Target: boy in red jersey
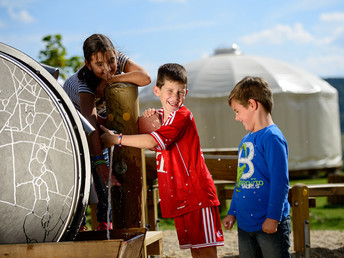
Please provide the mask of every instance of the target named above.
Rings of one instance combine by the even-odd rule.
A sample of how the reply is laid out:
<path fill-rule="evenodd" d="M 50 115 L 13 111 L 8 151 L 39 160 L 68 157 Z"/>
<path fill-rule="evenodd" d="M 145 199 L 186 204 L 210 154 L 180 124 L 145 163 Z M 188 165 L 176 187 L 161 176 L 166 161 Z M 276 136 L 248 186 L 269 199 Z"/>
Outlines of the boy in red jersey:
<path fill-rule="evenodd" d="M 217 246 L 224 245 L 222 228 L 218 209 L 219 201 L 217 197 L 214 183 L 205 163 L 196 126 L 192 113 L 183 105 L 187 92 L 187 77 L 185 68 L 179 64 L 169 63 L 159 67 L 156 85 L 153 90 L 155 95 L 160 98 L 162 108 L 158 110 L 148 109 L 142 115 L 148 117 L 158 112 L 162 121 L 162 126 L 151 134 L 129 135 L 115 134 L 104 127 L 100 127 L 106 132 L 101 137 L 105 148 L 112 145 L 127 146 L 139 148 L 155 149 L 156 155 L 161 213 L 163 217 L 173 217 L 181 249 L 191 248 L 192 257 L 217 257 Z"/>

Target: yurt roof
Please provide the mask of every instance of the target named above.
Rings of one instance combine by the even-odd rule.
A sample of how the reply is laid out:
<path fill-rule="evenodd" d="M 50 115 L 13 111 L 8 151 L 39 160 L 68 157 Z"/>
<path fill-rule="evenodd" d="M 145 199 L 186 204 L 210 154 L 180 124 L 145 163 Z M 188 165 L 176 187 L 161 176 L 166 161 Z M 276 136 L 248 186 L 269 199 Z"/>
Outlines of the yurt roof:
<path fill-rule="evenodd" d="M 188 87 L 189 91 L 188 98 L 192 97 L 203 98 L 227 96 L 234 87 L 237 82 L 247 75 L 263 77 L 269 84 L 274 94 L 284 92 L 289 93 L 312 94 L 321 92 L 334 93 L 336 94 L 336 90 L 328 83 L 320 78 L 292 65 L 266 57 L 257 56 L 242 54 L 238 46 L 234 45 L 230 48 L 216 49 L 214 55 L 207 58 L 203 58 L 183 65 L 186 68 L 188 76 Z M 140 97 L 143 101 L 147 99 L 155 98 L 152 93 L 152 89 L 148 87 L 140 92 Z"/>

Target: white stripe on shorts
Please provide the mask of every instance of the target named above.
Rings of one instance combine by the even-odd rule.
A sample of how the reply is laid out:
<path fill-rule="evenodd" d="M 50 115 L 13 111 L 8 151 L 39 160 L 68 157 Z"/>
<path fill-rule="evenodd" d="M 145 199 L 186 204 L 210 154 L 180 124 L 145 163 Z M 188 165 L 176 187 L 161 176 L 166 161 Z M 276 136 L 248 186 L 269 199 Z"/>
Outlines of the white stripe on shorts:
<path fill-rule="evenodd" d="M 216 239 L 214 227 L 214 222 L 212 213 L 209 207 L 205 208 L 202 208 L 203 224 L 206 243 L 212 243 L 216 242 Z"/>

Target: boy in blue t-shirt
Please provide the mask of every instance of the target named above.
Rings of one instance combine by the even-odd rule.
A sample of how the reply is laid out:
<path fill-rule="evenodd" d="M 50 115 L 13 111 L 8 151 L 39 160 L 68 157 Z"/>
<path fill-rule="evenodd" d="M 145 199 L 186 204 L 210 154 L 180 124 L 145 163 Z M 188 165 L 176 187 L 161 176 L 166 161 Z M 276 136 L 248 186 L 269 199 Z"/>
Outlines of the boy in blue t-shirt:
<path fill-rule="evenodd" d="M 249 133 L 243 138 L 239 146 L 237 180 L 228 214 L 223 220 L 223 224 L 226 229 L 231 229 L 236 221 L 238 228 L 239 251 L 240 257 L 290 257 L 289 249 L 290 245 L 289 235 L 291 231 L 289 214 L 290 208 L 288 201 L 289 182 L 288 167 L 288 145 L 281 131 L 273 122 L 271 114 L 273 103 L 272 94 L 268 84 L 263 78 L 249 76 L 242 79 L 234 88 L 229 95 L 228 102 L 236 114 L 236 120 L 241 122 Z"/>

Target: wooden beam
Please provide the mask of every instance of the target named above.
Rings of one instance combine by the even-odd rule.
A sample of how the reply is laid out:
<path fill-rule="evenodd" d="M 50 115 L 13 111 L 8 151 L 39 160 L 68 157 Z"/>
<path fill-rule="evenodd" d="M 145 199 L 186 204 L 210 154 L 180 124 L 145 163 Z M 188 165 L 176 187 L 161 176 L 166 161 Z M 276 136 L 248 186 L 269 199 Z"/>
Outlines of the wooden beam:
<path fill-rule="evenodd" d="M 329 184 L 325 184 L 313 185 L 308 185 L 309 192 L 309 196 L 312 197 L 329 196 L 340 195 L 344 195 L 344 185 L 343 183 L 331 184 L 333 183 Z"/>
<path fill-rule="evenodd" d="M 101 257 L 108 258 L 106 257 L 113 258 L 118 257 L 123 242 L 120 238 L 115 240 L 92 241 L 72 242 L 63 242 L 45 243 L 23 244 L 12 244 L 0 245 L 0 257 L 15 257 L 38 258 L 68 258 L 72 257 L 76 258 L 80 257 L 99 257 L 101 252 Z"/>

